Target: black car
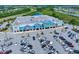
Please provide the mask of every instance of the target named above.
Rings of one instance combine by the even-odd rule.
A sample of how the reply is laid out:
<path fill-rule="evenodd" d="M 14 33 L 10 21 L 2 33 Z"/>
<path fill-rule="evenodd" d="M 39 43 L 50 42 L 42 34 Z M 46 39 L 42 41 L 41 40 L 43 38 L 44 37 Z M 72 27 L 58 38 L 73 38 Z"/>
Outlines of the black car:
<path fill-rule="evenodd" d="M 67 36 L 69 37 L 73 36 L 72 35 L 72 33 Z"/>
<path fill-rule="evenodd" d="M 64 41 L 65 40 L 67 39 L 63 38 L 65 37 L 59 36 L 60 39 Z"/>
<path fill-rule="evenodd" d="M 9 50 L 5 52 L 5 54 L 9 54 L 12 53 L 12 50 Z"/>
<path fill-rule="evenodd" d="M 33 49 L 33 46 L 31 45 L 27 45 L 28 48 Z"/>
<path fill-rule="evenodd" d="M 42 48 L 46 47 L 46 44 L 42 44 L 44 45 L 41 45 L 41 49 Z"/>
<path fill-rule="evenodd" d="M 71 42 L 65 41 L 65 45 L 66 44 L 70 47 L 74 47 Z"/>
<path fill-rule="evenodd" d="M 26 43 L 22 43 L 19 45 L 23 46 L 26 46 Z"/>
<path fill-rule="evenodd" d="M 69 34 L 72 32 L 70 31 L 66 32 Z"/>
<path fill-rule="evenodd" d="M 53 46 L 49 46 L 49 50 L 52 50 L 53 48 Z"/>
<path fill-rule="evenodd" d="M 35 40 L 35 36 L 33 36 L 33 40 Z"/>
<path fill-rule="evenodd" d="M 65 29 L 68 29 L 68 27 L 65 27 Z"/>
<path fill-rule="evenodd" d="M 73 52 L 79 54 L 79 50 L 73 50 Z"/>
<path fill-rule="evenodd" d="M 56 38 L 59 37 L 55 35 L 52 37 Z"/>
<path fill-rule="evenodd" d="M 79 39 L 76 39 L 76 43 L 78 43 L 79 41 Z"/>
<path fill-rule="evenodd" d="M 46 40 L 43 39 L 38 40 L 40 41 L 40 43 L 44 42 Z"/>

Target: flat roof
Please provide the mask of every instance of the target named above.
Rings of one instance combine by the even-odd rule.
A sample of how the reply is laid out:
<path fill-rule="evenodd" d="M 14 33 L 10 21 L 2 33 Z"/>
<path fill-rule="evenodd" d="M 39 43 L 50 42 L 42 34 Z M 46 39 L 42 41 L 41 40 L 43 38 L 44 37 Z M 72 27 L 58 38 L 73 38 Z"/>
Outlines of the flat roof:
<path fill-rule="evenodd" d="M 17 17 L 13 23 L 13 25 L 17 25 L 26 24 L 30 24 L 38 22 L 46 21 L 50 21 L 48 20 L 53 21 L 58 21 L 58 19 L 50 16 L 44 15 L 40 15 L 38 16 L 23 16 Z"/>

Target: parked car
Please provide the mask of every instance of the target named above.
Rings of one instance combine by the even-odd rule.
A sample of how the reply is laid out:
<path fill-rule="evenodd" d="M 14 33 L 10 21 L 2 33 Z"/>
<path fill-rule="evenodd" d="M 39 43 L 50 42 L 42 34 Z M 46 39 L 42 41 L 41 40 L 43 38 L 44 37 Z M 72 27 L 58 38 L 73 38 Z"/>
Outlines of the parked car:
<path fill-rule="evenodd" d="M 59 40 L 60 39 L 64 41 L 67 39 L 63 38 L 65 37 L 59 36 Z"/>
<path fill-rule="evenodd" d="M 33 50 L 31 50 L 27 53 L 34 54 L 35 54 L 35 51 Z"/>
<path fill-rule="evenodd" d="M 35 40 L 35 36 L 33 36 L 33 40 Z"/>
<path fill-rule="evenodd" d="M 73 50 L 73 52 L 79 54 L 79 50 Z"/>
<path fill-rule="evenodd" d="M 33 46 L 29 44 L 28 46 L 27 44 L 27 48 L 32 49 L 33 49 Z"/>
<path fill-rule="evenodd" d="M 65 45 L 66 44 L 70 47 L 74 47 L 71 42 L 65 41 Z"/>
<path fill-rule="evenodd" d="M 4 53 L 7 54 L 13 53 L 12 52 L 12 50 L 8 50 Z"/>
<path fill-rule="evenodd" d="M 59 37 L 55 35 L 53 37 L 56 39 Z"/>

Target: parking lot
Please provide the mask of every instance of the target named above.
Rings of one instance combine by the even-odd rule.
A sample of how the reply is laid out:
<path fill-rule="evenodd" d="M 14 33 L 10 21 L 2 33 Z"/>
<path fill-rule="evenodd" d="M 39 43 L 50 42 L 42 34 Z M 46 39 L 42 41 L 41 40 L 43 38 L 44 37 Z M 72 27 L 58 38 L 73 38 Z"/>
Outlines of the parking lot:
<path fill-rule="evenodd" d="M 56 29 L 53 28 L 40 30 L 31 31 L 21 32 L 6 32 L 8 33 L 4 32 L 0 32 L 0 53 L 3 54 L 75 54 L 79 53 L 79 34 L 73 31 L 72 30 L 70 27 L 67 27 L 71 29 L 58 28 L 54 28 Z"/>

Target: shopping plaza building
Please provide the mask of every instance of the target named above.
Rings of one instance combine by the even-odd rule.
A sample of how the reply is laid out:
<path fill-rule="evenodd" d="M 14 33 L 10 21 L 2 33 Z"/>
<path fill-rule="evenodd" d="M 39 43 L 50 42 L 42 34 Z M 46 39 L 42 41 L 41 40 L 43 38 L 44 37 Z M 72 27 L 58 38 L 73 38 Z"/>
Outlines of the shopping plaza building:
<path fill-rule="evenodd" d="M 26 31 L 33 30 L 38 30 L 45 29 L 58 27 L 63 25 L 65 23 L 63 21 L 53 17 L 46 15 L 34 15 L 32 16 L 24 16 L 16 17 L 15 21 L 12 23 L 11 30 L 14 32 Z"/>

